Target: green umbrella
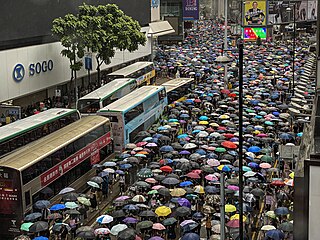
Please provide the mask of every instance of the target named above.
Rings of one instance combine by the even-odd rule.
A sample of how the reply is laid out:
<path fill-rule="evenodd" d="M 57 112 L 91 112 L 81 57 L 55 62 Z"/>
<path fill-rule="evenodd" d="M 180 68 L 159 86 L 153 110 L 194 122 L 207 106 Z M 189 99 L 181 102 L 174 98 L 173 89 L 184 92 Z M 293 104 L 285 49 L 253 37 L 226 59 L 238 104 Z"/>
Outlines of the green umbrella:
<path fill-rule="evenodd" d="M 66 208 L 73 209 L 77 208 L 78 207 L 80 206 L 74 202 L 66 202 L 65 204 Z"/>
<path fill-rule="evenodd" d="M 148 192 L 149 195 L 156 194 L 159 192 L 156 190 L 152 190 Z"/>
<path fill-rule="evenodd" d="M 177 222 L 177 221 L 178 220 L 173 217 L 165 219 L 162 223 L 164 223 L 162 224 L 166 226 L 174 224 Z"/>
<path fill-rule="evenodd" d="M 144 229 L 151 228 L 153 226 L 153 222 L 151 221 L 143 221 L 141 222 L 140 222 L 136 225 L 137 229 Z"/>
<path fill-rule="evenodd" d="M 264 124 L 267 125 L 271 126 L 274 125 L 271 121 L 265 121 Z"/>
<path fill-rule="evenodd" d="M 153 173 L 151 169 L 147 168 L 143 168 L 137 173 L 138 177 L 145 178 L 149 178 L 153 176 Z"/>
<path fill-rule="evenodd" d="M 273 158 L 272 157 L 268 155 L 265 155 L 261 157 L 261 161 L 268 162 L 272 162 L 273 160 Z"/>
<path fill-rule="evenodd" d="M 287 222 L 282 222 L 284 223 L 280 224 L 279 229 L 283 230 L 285 232 L 292 232 L 293 230 L 293 223 Z"/>
<path fill-rule="evenodd" d="M 223 153 L 221 152 L 226 152 L 226 149 L 221 147 L 219 147 L 214 150 L 217 152 Z"/>
<path fill-rule="evenodd" d="M 77 199 L 79 203 L 80 203 L 87 206 L 91 206 L 91 204 L 90 200 L 84 197 L 78 197 Z"/>
<path fill-rule="evenodd" d="M 250 109 L 246 109 L 247 112 L 250 113 L 255 113 L 255 110 Z"/>
<path fill-rule="evenodd" d="M 20 228 L 20 230 L 25 231 L 29 231 L 30 226 L 34 224 L 31 222 L 25 222 L 27 223 L 23 223 Z"/>
<path fill-rule="evenodd" d="M 271 153 L 271 150 L 266 148 L 264 148 L 260 150 L 260 153 Z"/>

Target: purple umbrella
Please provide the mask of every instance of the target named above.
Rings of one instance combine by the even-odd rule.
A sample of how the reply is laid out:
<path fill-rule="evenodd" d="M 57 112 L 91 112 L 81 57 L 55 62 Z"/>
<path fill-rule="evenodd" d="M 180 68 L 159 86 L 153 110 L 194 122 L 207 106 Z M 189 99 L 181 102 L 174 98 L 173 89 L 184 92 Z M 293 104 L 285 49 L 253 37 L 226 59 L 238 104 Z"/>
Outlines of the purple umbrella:
<path fill-rule="evenodd" d="M 180 150 L 179 154 L 184 155 L 189 155 L 191 153 L 189 151 L 185 150 L 181 151 Z"/>
<path fill-rule="evenodd" d="M 190 208 L 191 207 L 191 203 L 185 198 L 180 198 L 179 197 L 178 202 L 180 206 L 189 207 Z"/>
<path fill-rule="evenodd" d="M 116 197 L 115 201 L 123 201 L 131 198 L 132 197 L 126 196 L 121 196 L 117 198 Z"/>
<path fill-rule="evenodd" d="M 148 239 L 150 240 L 164 240 L 164 239 L 158 236 L 154 236 L 150 238 Z"/>
<path fill-rule="evenodd" d="M 239 187 L 234 185 L 229 185 L 227 188 L 234 191 L 239 191 Z"/>
<path fill-rule="evenodd" d="M 127 224 L 131 224 L 136 223 L 140 220 L 135 219 L 137 218 L 130 217 L 128 217 L 124 219 L 123 222 Z"/>
<path fill-rule="evenodd" d="M 195 223 L 195 221 L 190 219 L 189 220 L 185 220 L 179 225 L 182 227 L 189 224 Z"/>

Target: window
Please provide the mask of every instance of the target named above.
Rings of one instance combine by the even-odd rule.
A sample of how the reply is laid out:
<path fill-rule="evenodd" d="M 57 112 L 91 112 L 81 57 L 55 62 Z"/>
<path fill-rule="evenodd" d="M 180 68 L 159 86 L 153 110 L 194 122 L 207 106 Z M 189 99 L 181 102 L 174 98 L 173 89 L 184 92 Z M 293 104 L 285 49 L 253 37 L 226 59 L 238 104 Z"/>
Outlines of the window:
<path fill-rule="evenodd" d="M 4 155 L 5 154 L 10 152 L 10 149 L 9 142 L 5 142 L 1 144 L 0 145 L 0 156 Z"/>
<path fill-rule="evenodd" d="M 25 192 L 25 207 L 27 208 L 31 203 L 31 199 L 30 190 L 29 190 Z"/>
<path fill-rule="evenodd" d="M 82 137 L 80 138 L 74 142 L 75 153 L 76 152 L 77 152 L 81 149 L 86 146 L 85 139 L 86 138 Z"/>
<path fill-rule="evenodd" d="M 69 156 L 73 154 L 74 153 L 75 153 L 74 147 L 73 143 L 71 143 L 65 147 L 65 152 L 67 156 Z"/>
<path fill-rule="evenodd" d="M 118 123 L 119 121 L 117 116 L 107 116 L 107 117 L 110 121 L 111 122 Z"/>
<path fill-rule="evenodd" d="M 106 97 L 108 98 L 104 99 L 102 103 L 103 107 L 107 106 L 108 105 L 113 102 L 110 97 Z"/>
<path fill-rule="evenodd" d="M 124 115 L 125 121 L 125 125 L 126 124 L 144 112 L 143 105 L 142 103 L 140 104 L 127 112 Z"/>
<path fill-rule="evenodd" d="M 166 96 L 166 92 L 164 88 L 163 91 L 162 89 L 159 93 L 159 101 L 165 98 Z"/>
<path fill-rule="evenodd" d="M 156 95 L 151 96 L 148 100 L 143 103 L 144 105 L 144 111 L 147 112 L 154 108 L 155 105 L 159 103 L 159 101 L 158 94 L 154 94 Z"/>

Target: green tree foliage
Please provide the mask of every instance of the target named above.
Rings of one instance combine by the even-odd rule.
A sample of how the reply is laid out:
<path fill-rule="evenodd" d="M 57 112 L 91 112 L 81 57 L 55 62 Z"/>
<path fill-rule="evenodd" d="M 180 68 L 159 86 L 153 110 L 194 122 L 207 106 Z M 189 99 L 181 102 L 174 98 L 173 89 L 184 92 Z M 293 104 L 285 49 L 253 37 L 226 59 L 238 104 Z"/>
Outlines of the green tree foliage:
<path fill-rule="evenodd" d="M 85 51 L 96 53 L 98 75 L 98 79 L 100 79 L 100 68 L 103 63 L 108 64 L 110 63 L 112 57 L 114 57 L 116 49 L 122 50 L 127 50 L 130 52 L 137 50 L 139 45 L 144 45 L 146 41 L 145 34 L 140 32 L 141 28 L 138 22 L 128 16 L 114 4 L 103 5 L 95 6 L 84 4 L 79 7 L 79 11 L 77 15 L 68 14 L 64 17 L 55 19 L 53 22 L 52 32 L 60 41 L 64 48 L 61 53 L 64 56 L 68 57 L 70 61 L 70 68 L 72 71 L 72 76 L 71 80 L 76 77 L 76 71 L 80 70 L 82 66 L 82 61 L 80 60 L 84 55 Z"/>

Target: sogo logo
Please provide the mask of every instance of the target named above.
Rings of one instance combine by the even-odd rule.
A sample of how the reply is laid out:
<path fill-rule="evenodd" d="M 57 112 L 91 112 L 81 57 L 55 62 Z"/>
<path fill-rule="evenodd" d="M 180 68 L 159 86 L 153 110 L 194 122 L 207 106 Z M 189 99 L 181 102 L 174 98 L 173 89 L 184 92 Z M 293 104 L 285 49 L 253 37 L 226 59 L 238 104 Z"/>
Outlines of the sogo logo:
<path fill-rule="evenodd" d="M 35 63 L 31 63 L 28 68 L 29 72 L 29 76 L 33 76 L 36 74 L 40 74 L 41 72 L 45 72 L 53 70 L 54 64 L 52 60 L 47 60 L 49 61 L 44 61 Z M 13 79 L 18 82 L 22 81 L 25 75 L 25 69 L 23 65 L 24 64 L 18 63 L 20 64 L 16 64 L 13 70 Z"/>

